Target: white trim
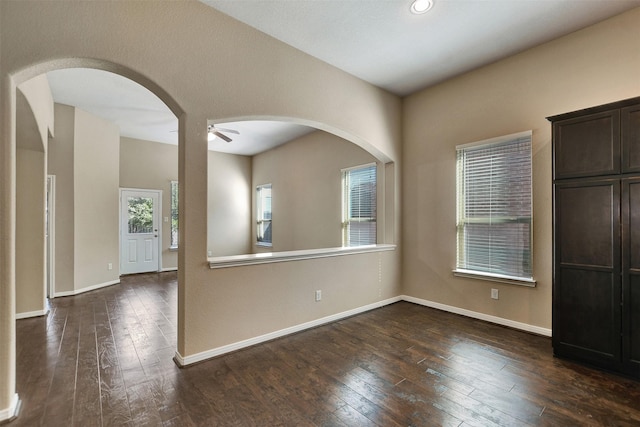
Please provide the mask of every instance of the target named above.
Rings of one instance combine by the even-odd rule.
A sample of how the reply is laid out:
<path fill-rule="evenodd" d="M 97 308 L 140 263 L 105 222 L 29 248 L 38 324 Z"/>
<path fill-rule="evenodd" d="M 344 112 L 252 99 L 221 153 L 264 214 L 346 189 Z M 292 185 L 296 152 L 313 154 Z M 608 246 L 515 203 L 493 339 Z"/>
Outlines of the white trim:
<path fill-rule="evenodd" d="M 293 261 L 322 258 L 376 252 L 391 251 L 396 249 L 396 245 L 388 244 L 379 244 L 379 245 L 327 248 L 304 250 L 261 253 L 207 258 L 211 269 L 240 266 Z"/>
<path fill-rule="evenodd" d="M 184 357 L 176 350 L 174 360 L 178 366 L 183 367 L 215 357 L 231 352 L 278 338 L 339 320 L 358 314 L 388 305 L 400 301 L 402 297 L 395 297 L 364 306 L 311 321 L 276 331 L 252 338 Z"/>
<path fill-rule="evenodd" d="M 493 144 L 497 144 L 505 142 L 512 141 L 522 138 L 532 138 L 532 130 L 524 131 L 507 135 L 491 138 L 479 141 L 456 145 L 456 150 L 466 149 L 478 146 Z"/>
<path fill-rule="evenodd" d="M 4 409 L 0 410 L 0 423 L 5 421 L 10 420 L 17 416 L 19 411 L 20 405 L 20 401 L 17 393 L 13 395 L 9 408 Z"/>
<path fill-rule="evenodd" d="M 178 267 L 168 267 L 166 268 L 162 268 L 161 272 L 165 272 L 176 271 L 178 270 Z"/>
<path fill-rule="evenodd" d="M 16 313 L 15 317 L 16 319 L 17 320 L 35 317 L 45 316 L 49 313 L 49 309 L 45 309 L 43 310 L 39 310 L 28 312 Z"/>
<path fill-rule="evenodd" d="M 75 290 L 69 291 L 56 292 L 55 297 L 61 297 L 72 296 L 99 289 L 105 287 L 121 283 L 119 279 L 111 281 L 102 283 Z"/>
<path fill-rule="evenodd" d="M 552 337 L 552 330 L 545 328 L 490 315 L 443 304 L 431 301 L 403 295 L 401 299 L 405 301 L 461 315 L 513 328 L 549 337 Z"/>
<path fill-rule="evenodd" d="M 51 298 L 55 293 L 55 278 L 56 276 L 55 269 L 55 203 L 56 175 L 47 175 L 48 183 L 47 190 L 48 226 L 47 252 L 48 278 L 48 287 L 46 291 L 47 295 Z"/>
<path fill-rule="evenodd" d="M 508 284 L 531 287 L 536 287 L 536 280 L 532 278 L 524 278 L 512 276 L 489 273 L 463 269 L 455 269 L 453 272 L 454 276 L 482 280 L 490 281 Z"/>
<path fill-rule="evenodd" d="M 359 314 L 400 301 L 405 301 L 432 308 L 516 329 L 548 337 L 552 336 L 552 330 L 541 327 L 481 313 L 405 295 L 401 295 L 364 306 L 311 321 L 241 341 L 184 357 L 176 350 L 174 360 L 178 366 L 183 367 L 268 341 L 336 321 Z"/>
<path fill-rule="evenodd" d="M 341 173 L 349 172 L 353 170 L 362 169 L 367 168 L 372 166 L 376 166 L 376 173 L 378 169 L 377 167 L 379 163 L 375 162 L 371 162 L 365 164 L 349 167 L 342 169 L 341 168 Z"/>

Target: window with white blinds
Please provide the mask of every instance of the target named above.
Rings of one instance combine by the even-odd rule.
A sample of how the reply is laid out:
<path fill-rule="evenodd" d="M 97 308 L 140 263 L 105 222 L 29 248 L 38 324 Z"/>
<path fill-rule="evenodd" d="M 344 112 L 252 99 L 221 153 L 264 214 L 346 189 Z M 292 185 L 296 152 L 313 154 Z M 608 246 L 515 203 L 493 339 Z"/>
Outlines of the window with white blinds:
<path fill-rule="evenodd" d="M 261 246 L 272 246 L 272 184 L 259 185 L 256 190 L 257 216 L 257 244 Z"/>
<path fill-rule="evenodd" d="M 377 196 L 376 185 L 376 163 L 353 168 L 342 170 L 343 224 L 343 246 L 356 246 L 376 244 L 376 227 L 377 207 L 376 200 Z"/>
<path fill-rule="evenodd" d="M 170 181 L 171 197 L 170 203 L 171 209 L 171 228 L 170 248 L 174 249 L 178 248 L 178 181 Z"/>
<path fill-rule="evenodd" d="M 485 275 L 493 275 L 510 279 L 532 280 L 532 190 L 531 131 L 516 134 L 456 147 L 457 157 L 457 272 Z"/>

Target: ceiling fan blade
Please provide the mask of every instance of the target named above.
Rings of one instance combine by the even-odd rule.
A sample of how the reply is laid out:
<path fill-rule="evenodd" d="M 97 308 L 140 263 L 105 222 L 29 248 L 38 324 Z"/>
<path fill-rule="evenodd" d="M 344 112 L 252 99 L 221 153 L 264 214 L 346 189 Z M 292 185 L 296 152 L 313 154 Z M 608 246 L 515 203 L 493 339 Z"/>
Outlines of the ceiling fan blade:
<path fill-rule="evenodd" d="M 237 134 L 239 135 L 239 131 L 231 129 L 221 128 L 217 127 L 213 127 L 215 128 L 215 130 L 222 132 Z"/>
<path fill-rule="evenodd" d="M 232 140 L 232 139 L 221 133 L 216 129 L 212 129 L 210 132 L 214 134 L 216 136 L 222 139 L 227 142 L 231 142 Z"/>

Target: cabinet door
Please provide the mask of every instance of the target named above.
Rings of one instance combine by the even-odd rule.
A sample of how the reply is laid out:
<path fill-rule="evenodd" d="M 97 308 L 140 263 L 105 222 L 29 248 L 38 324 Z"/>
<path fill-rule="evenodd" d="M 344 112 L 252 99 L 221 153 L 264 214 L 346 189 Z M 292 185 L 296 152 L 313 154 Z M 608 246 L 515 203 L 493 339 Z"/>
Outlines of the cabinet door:
<path fill-rule="evenodd" d="M 628 373 L 640 377 L 640 178 L 623 180 L 622 195 L 622 211 L 623 217 L 622 230 L 623 248 L 622 257 L 623 261 L 622 306 L 622 325 L 624 370 Z"/>
<path fill-rule="evenodd" d="M 622 172 L 640 172 L 640 104 L 633 106 L 621 109 L 621 127 L 622 149 Z"/>
<path fill-rule="evenodd" d="M 554 166 L 554 178 L 557 179 L 616 174 L 620 172 L 620 110 L 612 110 L 599 113 L 553 122 Z"/>
<path fill-rule="evenodd" d="M 620 316 L 621 283 L 620 276 L 620 180 L 585 180 L 568 184 L 556 184 L 555 189 L 554 255 L 555 259 L 553 298 L 553 341 L 554 351 L 557 355 L 583 360 L 606 368 L 619 369 L 621 357 Z"/>

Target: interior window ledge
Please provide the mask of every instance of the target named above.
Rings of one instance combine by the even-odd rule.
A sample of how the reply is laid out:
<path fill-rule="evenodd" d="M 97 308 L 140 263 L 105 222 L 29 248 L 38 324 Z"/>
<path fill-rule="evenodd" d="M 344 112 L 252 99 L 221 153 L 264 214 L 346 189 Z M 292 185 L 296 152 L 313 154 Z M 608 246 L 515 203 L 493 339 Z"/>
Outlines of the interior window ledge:
<path fill-rule="evenodd" d="M 349 255 L 376 252 L 391 251 L 396 249 L 396 245 L 390 244 L 380 244 L 378 245 L 372 245 L 352 247 L 347 247 L 327 248 L 304 250 L 276 252 L 250 254 L 230 256 L 214 257 L 209 257 L 208 262 L 211 269 L 261 264 L 294 261 Z"/>
<path fill-rule="evenodd" d="M 530 279 L 511 276 L 480 272 L 476 271 L 460 269 L 455 269 L 453 272 L 454 276 L 468 278 L 490 281 L 503 283 L 521 286 L 534 287 L 536 286 L 536 280 L 532 278 Z"/>

